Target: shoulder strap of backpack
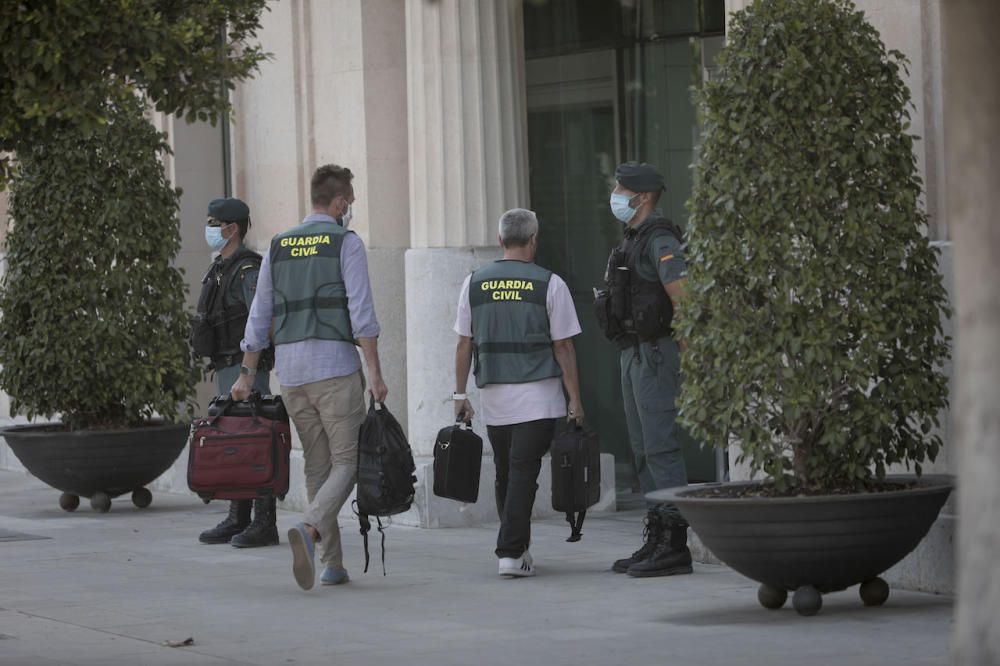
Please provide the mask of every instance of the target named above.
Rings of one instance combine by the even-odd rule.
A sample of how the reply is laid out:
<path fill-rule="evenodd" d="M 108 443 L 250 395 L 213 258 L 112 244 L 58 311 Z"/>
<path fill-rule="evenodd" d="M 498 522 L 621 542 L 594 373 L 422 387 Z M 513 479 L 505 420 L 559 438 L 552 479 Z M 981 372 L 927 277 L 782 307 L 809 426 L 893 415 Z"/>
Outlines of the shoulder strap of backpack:
<path fill-rule="evenodd" d="M 363 538 L 363 546 L 365 557 L 365 562 L 364 573 L 368 572 L 370 561 L 370 553 L 368 545 L 368 535 L 372 527 L 369 516 L 365 514 L 360 514 L 357 509 L 357 502 L 355 499 L 352 504 L 353 512 L 357 515 L 359 520 L 360 532 Z M 383 576 L 387 575 L 385 564 L 385 526 L 381 522 L 380 517 L 375 516 L 378 527 L 381 537 L 381 557 L 383 572 Z"/>
<path fill-rule="evenodd" d="M 566 512 L 566 521 L 570 524 L 571 530 L 571 534 L 567 541 L 568 542 L 577 542 L 581 540 L 582 536 L 582 526 L 586 514 L 586 510 L 578 512 L 575 516 L 572 512 Z"/>
<path fill-rule="evenodd" d="M 381 536 L 381 558 L 383 571 L 383 575 L 386 576 L 385 557 L 385 527 L 381 522 L 380 518 L 376 515 L 376 519 L 378 526 L 378 530 Z"/>
<path fill-rule="evenodd" d="M 356 499 L 352 503 L 352 509 L 359 521 L 360 533 L 363 538 L 363 546 L 365 558 L 365 562 L 364 573 L 367 573 L 369 567 L 370 555 L 368 545 L 368 534 L 371 529 L 371 524 L 369 518 L 366 514 L 360 514 L 358 511 L 358 504 Z"/>

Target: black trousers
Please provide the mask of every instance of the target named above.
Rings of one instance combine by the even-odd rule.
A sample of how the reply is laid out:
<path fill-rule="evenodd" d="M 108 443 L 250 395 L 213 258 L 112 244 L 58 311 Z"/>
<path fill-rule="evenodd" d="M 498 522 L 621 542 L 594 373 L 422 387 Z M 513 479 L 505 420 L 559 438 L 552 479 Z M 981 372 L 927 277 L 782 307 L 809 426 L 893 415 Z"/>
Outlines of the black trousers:
<path fill-rule="evenodd" d="M 501 524 L 497 542 L 496 555 L 500 557 L 516 558 L 522 555 L 530 544 L 531 516 L 538 485 L 537 480 L 541 467 L 542 458 L 549 449 L 553 438 L 556 419 L 543 419 L 512 425 L 487 427 L 488 436 L 493 450 L 496 469 L 496 502 Z"/>

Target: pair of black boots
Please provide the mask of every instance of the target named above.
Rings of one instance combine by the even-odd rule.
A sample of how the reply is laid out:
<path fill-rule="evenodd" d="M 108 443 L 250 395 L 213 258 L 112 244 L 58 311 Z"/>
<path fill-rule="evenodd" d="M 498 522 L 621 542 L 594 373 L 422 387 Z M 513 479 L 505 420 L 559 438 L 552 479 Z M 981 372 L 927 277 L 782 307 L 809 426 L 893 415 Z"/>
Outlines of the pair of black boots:
<path fill-rule="evenodd" d="M 202 532 L 199 537 L 200 543 L 211 544 L 229 543 L 236 548 L 252 548 L 279 544 L 276 522 L 276 499 L 272 497 L 252 500 L 231 500 L 229 512 L 226 518 L 213 528 Z M 251 508 L 253 513 L 253 518 L 251 521 Z"/>
<path fill-rule="evenodd" d="M 645 520 L 643 546 L 629 557 L 615 561 L 612 566 L 612 570 L 618 573 L 626 573 L 630 576 L 639 578 L 675 575 L 692 573 L 692 559 L 687 544 L 687 533 L 688 523 L 678 515 L 672 514 L 665 515 L 656 511 L 649 511 Z"/>

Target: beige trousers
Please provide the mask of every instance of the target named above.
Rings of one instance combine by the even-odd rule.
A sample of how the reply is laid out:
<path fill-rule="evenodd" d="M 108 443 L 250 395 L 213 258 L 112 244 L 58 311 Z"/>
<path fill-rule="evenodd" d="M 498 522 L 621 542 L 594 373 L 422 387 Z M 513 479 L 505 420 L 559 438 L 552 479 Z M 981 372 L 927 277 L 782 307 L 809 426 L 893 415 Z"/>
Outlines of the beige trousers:
<path fill-rule="evenodd" d="M 344 567 L 340 532 L 337 516 L 355 486 L 359 431 L 365 416 L 363 374 L 359 371 L 349 376 L 333 378 L 296 387 L 282 387 L 282 395 L 290 417 L 302 441 L 308 506 L 303 521 L 318 530 L 321 539 L 317 545 L 320 562 L 336 568 Z"/>

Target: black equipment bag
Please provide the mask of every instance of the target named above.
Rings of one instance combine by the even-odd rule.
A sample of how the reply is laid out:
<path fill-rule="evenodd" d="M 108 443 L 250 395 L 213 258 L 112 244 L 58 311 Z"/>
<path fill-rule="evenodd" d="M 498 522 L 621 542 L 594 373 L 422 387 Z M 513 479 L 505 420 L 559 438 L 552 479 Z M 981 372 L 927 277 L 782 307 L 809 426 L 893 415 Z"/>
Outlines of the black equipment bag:
<path fill-rule="evenodd" d="M 565 512 L 567 521 L 571 528 L 571 535 L 566 541 L 575 542 L 580 540 L 583 522 L 588 508 L 600 500 L 601 487 L 600 450 L 597 432 L 584 431 L 581 426 L 574 426 L 554 438 L 551 449 L 552 506 L 554 510 Z"/>
<path fill-rule="evenodd" d="M 409 509 L 414 498 L 416 478 L 412 452 L 401 426 L 384 405 L 376 402 L 372 396 L 368 413 L 359 433 L 356 499 L 353 504 L 363 538 L 365 557 L 365 573 L 369 565 L 368 534 L 371 529 L 370 516 L 375 516 L 381 534 L 383 572 L 385 576 L 385 533 L 381 518 L 405 512 Z"/>
<path fill-rule="evenodd" d="M 460 417 L 456 423 L 439 430 L 434 448 L 434 471 L 433 492 L 437 496 L 468 503 L 477 503 L 479 491 L 483 446 L 483 440 L 471 428 L 471 422 L 463 422 Z"/>
<path fill-rule="evenodd" d="M 208 417 L 215 417 L 221 414 L 240 417 L 251 416 L 257 416 L 261 418 L 289 423 L 289 417 L 286 408 L 280 395 L 263 395 L 253 390 L 246 401 L 234 401 L 230 395 L 222 396 L 217 396 L 211 400 L 208 409 Z"/>

